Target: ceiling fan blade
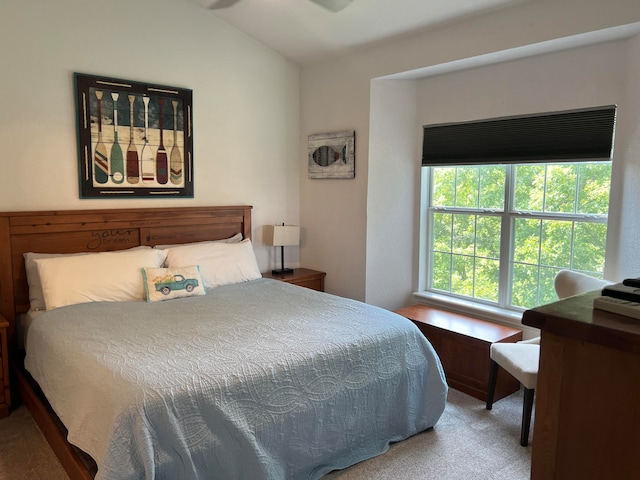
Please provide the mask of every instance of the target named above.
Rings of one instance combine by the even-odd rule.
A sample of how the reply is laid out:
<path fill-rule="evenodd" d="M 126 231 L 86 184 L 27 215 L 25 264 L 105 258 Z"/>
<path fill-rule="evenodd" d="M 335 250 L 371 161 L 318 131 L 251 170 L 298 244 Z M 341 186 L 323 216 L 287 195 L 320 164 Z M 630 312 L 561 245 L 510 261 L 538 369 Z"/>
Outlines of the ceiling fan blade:
<path fill-rule="evenodd" d="M 309 0 L 324 8 L 333 12 L 337 12 L 345 8 L 351 4 L 353 0 Z"/>
<path fill-rule="evenodd" d="M 229 7 L 233 5 L 240 0 L 191 0 L 193 1 L 202 7 L 208 9 L 220 9 Z"/>

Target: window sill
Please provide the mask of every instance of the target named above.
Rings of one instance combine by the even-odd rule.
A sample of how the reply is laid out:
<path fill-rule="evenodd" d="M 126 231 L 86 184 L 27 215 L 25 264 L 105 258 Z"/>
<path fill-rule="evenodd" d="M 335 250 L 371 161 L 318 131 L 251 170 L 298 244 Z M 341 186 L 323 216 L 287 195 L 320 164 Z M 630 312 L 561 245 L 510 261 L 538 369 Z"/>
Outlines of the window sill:
<path fill-rule="evenodd" d="M 424 291 L 426 292 L 414 292 L 413 297 L 419 303 L 427 305 L 489 321 L 518 328 L 523 330 L 525 339 L 531 338 L 539 335 L 539 331 L 522 324 L 522 312 L 497 307 L 483 304 L 464 299 L 451 297 L 437 293 Z"/>

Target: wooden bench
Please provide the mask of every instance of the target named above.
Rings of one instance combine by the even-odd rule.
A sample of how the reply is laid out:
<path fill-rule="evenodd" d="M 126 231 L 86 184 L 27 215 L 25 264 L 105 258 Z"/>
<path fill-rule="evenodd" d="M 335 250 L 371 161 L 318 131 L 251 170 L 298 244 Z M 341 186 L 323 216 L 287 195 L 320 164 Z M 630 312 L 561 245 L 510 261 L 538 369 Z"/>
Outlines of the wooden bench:
<path fill-rule="evenodd" d="M 449 312 L 424 305 L 415 305 L 398 309 L 397 313 L 413 321 L 431 343 L 440 357 L 449 386 L 486 402 L 489 377 L 491 344 L 497 342 L 516 342 L 522 339 L 522 330 L 501 325 L 460 314 Z M 500 368 L 494 401 L 516 392 L 520 387 L 519 382 Z"/>

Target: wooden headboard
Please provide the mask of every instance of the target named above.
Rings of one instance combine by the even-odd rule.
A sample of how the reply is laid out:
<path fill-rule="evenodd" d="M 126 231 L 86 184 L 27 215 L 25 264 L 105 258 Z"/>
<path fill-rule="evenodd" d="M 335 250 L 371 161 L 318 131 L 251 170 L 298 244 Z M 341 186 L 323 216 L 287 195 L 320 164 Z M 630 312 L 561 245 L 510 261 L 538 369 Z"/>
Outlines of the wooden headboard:
<path fill-rule="evenodd" d="M 10 345 L 15 345 L 16 319 L 18 314 L 29 310 L 29 298 L 23 254 L 27 252 L 56 253 L 96 252 L 118 250 L 144 245 L 175 244 L 226 238 L 240 232 L 246 238 L 251 238 L 251 206 L 217 206 L 209 207 L 80 210 L 0 213 L 0 312 L 9 321 L 8 338 Z"/>

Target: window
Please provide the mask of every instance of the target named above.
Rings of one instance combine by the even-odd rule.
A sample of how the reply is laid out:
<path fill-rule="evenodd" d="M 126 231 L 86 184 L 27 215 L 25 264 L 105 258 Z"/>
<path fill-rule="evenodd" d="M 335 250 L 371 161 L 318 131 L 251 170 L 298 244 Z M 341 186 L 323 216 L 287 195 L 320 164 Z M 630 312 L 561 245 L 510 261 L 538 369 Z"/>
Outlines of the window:
<path fill-rule="evenodd" d="M 603 276 L 611 167 L 611 162 L 564 162 L 560 163 L 431 167 L 428 215 L 429 234 L 428 287 L 433 290 L 466 297 L 507 307 L 529 308 L 556 300 L 553 279 L 558 271 L 565 268 L 581 271 L 600 278 Z"/>
<path fill-rule="evenodd" d="M 426 262 L 427 289 L 509 308 L 530 308 L 556 300 L 553 279 L 560 269 L 572 269 L 603 278 L 615 112 L 615 105 L 579 110 L 449 124 L 424 126 L 423 165 L 427 167 L 427 236 L 428 254 Z"/>

